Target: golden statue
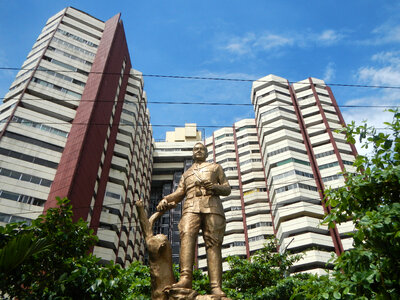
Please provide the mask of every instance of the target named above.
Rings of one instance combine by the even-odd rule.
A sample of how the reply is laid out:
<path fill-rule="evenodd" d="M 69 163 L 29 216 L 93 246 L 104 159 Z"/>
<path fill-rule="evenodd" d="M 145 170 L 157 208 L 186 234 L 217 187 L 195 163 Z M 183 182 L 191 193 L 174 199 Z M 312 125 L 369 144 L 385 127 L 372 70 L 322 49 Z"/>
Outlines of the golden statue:
<path fill-rule="evenodd" d="M 183 208 L 182 217 L 178 226 L 180 233 L 180 278 L 179 282 L 172 285 L 172 288 L 192 289 L 192 279 L 196 242 L 200 228 L 202 230 L 206 248 L 208 271 L 212 295 L 218 298 L 226 296 L 221 287 L 222 283 L 222 259 L 221 250 L 225 229 L 226 223 L 222 204 L 219 196 L 227 196 L 231 193 L 231 189 L 222 168 L 219 164 L 205 162 L 208 154 L 206 147 L 201 143 L 197 143 L 193 149 L 193 157 L 194 163 L 182 176 L 176 191 L 164 197 L 159 203 L 157 207 L 158 212 L 163 212 L 168 209 L 171 205 L 175 205 L 181 201 L 186 197 Z"/>

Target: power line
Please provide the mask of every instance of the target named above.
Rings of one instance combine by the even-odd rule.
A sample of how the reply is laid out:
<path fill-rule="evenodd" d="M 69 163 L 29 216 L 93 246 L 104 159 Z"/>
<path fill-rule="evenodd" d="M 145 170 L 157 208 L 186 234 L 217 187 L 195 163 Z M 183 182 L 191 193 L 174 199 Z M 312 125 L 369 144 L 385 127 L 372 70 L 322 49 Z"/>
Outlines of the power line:
<path fill-rule="evenodd" d="M 132 74 L 128 73 L 123 75 L 129 75 L 158 78 L 180 79 L 199 80 L 224 81 L 243 82 L 275 82 L 285 84 L 302 84 L 309 85 L 309 82 L 291 81 L 264 80 L 260 79 L 243 79 L 239 78 L 217 77 L 189 76 L 177 75 L 148 74 Z M 400 89 L 400 86 L 371 85 L 354 84 L 332 83 L 326 83 L 323 85 L 330 86 L 350 87 L 365 88 L 369 88 L 392 89 Z M 48 69 L 32 68 L 1 67 L 0 66 L 0 70 L 11 70 L 18 71 L 22 70 L 49 71 L 64 73 L 77 73 L 76 71 L 68 70 L 60 70 L 56 69 L 52 70 Z M 111 75 L 116 75 L 121 76 L 122 74 L 119 72 L 100 72 L 90 71 L 86 73 L 98 74 Z"/>
<path fill-rule="evenodd" d="M 109 126 L 113 124 L 107 123 L 87 123 L 83 122 L 77 123 L 65 121 L 66 122 L 35 122 L 36 124 L 41 125 L 80 125 L 84 126 L 88 125 L 101 126 Z M 118 126 L 145 127 L 185 127 L 185 125 L 173 124 L 131 124 L 119 123 Z M 278 128 L 285 129 L 298 129 L 298 127 L 293 127 L 271 126 L 267 126 L 264 125 L 260 126 L 255 126 L 251 128 L 256 129 L 280 129 Z M 186 127 L 209 128 L 232 128 L 232 125 L 200 125 L 196 124 L 196 126 L 186 126 Z M 307 127 L 307 129 L 319 129 L 321 130 L 328 129 L 333 131 L 338 130 L 342 130 L 345 128 L 341 127 Z M 388 127 L 374 127 L 375 129 L 384 130 L 392 130 Z M 9 123 L 19 124 L 23 124 L 23 123 L 16 121 L 11 120 Z M 31 127 L 33 126 L 28 126 Z"/>
<path fill-rule="evenodd" d="M 144 103 L 149 104 L 172 105 L 192 105 L 215 106 L 254 106 L 253 104 L 249 103 L 220 102 L 202 102 L 180 101 L 139 101 L 133 103 L 138 104 Z M 27 98 L 21 98 L 20 101 L 48 101 L 61 102 L 65 101 L 72 102 L 93 102 L 100 103 L 104 102 L 106 103 L 110 102 L 115 103 L 115 100 L 87 99 L 59 99 L 53 98 L 49 99 Z M 400 107 L 400 103 L 399 105 L 338 105 L 321 103 L 321 106 L 332 107 L 357 108 L 381 108 Z M 289 104 L 270 104 L 266 106 L 270 107 L 291 107 L 296 106 L 301 107 L 301 103 L 295 105 Z M 5 97 L 0 97 L 0 99 L 10 99 Z"/>

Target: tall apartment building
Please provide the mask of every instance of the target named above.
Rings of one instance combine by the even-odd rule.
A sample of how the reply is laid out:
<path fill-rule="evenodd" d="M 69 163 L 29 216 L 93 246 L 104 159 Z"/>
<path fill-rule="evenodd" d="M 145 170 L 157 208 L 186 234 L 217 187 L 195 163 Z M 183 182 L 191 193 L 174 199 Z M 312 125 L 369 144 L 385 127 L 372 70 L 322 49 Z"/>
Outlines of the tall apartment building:
<path fill-rule="evenodd" d="M 127 266 L 134 260 L 143 260 L 144 248 L 134 205 L 134 201 L 140 198 L 148 201 L 152 168 L 152 134 L 141 73 L 132 69 L 123 26 L 120 14 L 104 22 L 69 6 L 49 19 L 38 37 L 9 90 L 0 108 L 0 222 L 5 223 L 16 221 L 34 219 L 45 210 L 56 205 L 55 196 L 68 197 L 72 202 L 75 220 L 83 217 L 100 238 L 93 251 L 105 262 L 112 260 Z"/>
<path fill-rule="evenodd" d="M 269 75 L 253 83 L 251 99 L 255 109 L 255 119 L 245 119 L 237 122 L 231 127 L 222 128 L 214 132 L 211 137 L 206 138 L 205 143 L 209 153 L 208 161 L 219 163 L 224 170 L 232 189 L 231 195 L 221 198 L 227 222 L 222 252 L 223 258 L 233 255 L 249 257 L 262 247 L 268 237 L 275 236 L 281 245 L 279 251 L 289 251 L 293 253 L 303 253 L 303 258 L 293 266 L 292 272 L 303 272 L 324 273 L 332 254 L 339 254 L 352 246 L 352 240 L 347 234 L 353 230 L 353 224 L 349 223 L 330 229 L 320 224 L 324 216 L 330 209 L 324 205 L 324 190 L 328 187 L 334 188 L 344 184 L 344 177 L 338 173 L 345 171 L 354 172 L 353 162 L 356 154 L 355 148 L 347 143 L 343 134 L 334 132 L 344 121 L 331 90 L 322 80 L 312 78 L 290 85 L 287 80 L 273 75 Z M 159 156 L 163 154 L 163 160 L 169 164 L 155 164 L 153 178 L 152 193 L 156 191 L 153 187 L 155 183 L 168 178 L 169 182 L 177 184 L 185 166 L 190 166 L 192 143 L 181 144 L 172 141 L 155 145 L 155 161 L 159 162 Z M 181 211 L 179 207 L 173 213 L 173 221 L 162 222 L 164 228 L 158 232 L 168 233 L 174 245 L 179 238 L 177 227 Z M 199 237 L 198 246 L 197 266 L 204 271 L 207 267 L 205 246 L 202 237 Z M 159 187 L 156 203 L 166 194 L 170 193 L 172 184 L 168 184 L 167 189 Z M 184 157 L 173 167 L 180 152 Z M 176 247 L 174 255 L 179 256 Z M 224 270 L 228 267 L 224 262 Z"/>
<path fill-rule="evenodd" d="M 294 266 L 294 271 L 305 271 L 322 272 L 333 252 L 339 254 L 352 246 L 352 239 L 345 234 L 354 230 L 351 222 L 332 229 L 319 224 L 330 208 L 324 205 L 324 190 L 328 187 L 335 188 L 344 184 L 344 177 L 338 173 L 345 171 L 354 172 L 356 168 L 352 166 L 356 152 L 354 146 L 347 143 L 344 134 L 334 132 L 345 122 L 330 88 L 321 80 L 312 78 L 290 85 L 286 79 L 270 75 L 253 83 L 251 98 L 254 107 L 257 132 L 260 144 L 262 160 L 266 179 L 268 196 L 274 233 L 281 245 L 280 251 L 289 250 L 293 253 L 304 252 L 304 258 Z"/>

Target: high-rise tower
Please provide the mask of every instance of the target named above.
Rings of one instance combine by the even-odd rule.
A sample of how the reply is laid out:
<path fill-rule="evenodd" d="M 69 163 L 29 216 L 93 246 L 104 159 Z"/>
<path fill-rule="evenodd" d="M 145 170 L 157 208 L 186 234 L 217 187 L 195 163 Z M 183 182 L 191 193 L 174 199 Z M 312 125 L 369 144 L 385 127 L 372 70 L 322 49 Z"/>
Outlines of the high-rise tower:
<path fill-rule="evenodd" d="M 324 269 L 333 252 L 338 255 L 352 246 L 352 239 L 346 234 L 354 229 L 351 222 L 335 228 L 331 229 L 319 224 L 330 208 L 324 205 L 324 190 L 328 187 L 335 188 L 344 184 L 344 177 L 339 172 L 355 172 L 353 164 L 356 153 L 354 146 L 347 143 L 344 134 L 335 132 L 334 129 L 340 129 L 344 122 L 343 118 L 330 88 L 321 80 L 312 78 L 290 85 L 287 80 L 273 75 L 269 75 L 253 83 L 251 100 L 254 106 L 257 131 L 260 143 L 262 158 L 266 179 L 272 220 L 275 234 L 281 245 L 280 251 L 289 250 L 293 253 L 304 253 L 303 259 L 295 265 L 294 271 L 318 271 Z"/>
<path fill-rule="evenodd" d="M 119 14 L 104 22 L 69 6 L 49 19 L 32 48 L 10 88 L 0 108 L 0 220 L 5 223 L 19 220 L 35 218 L 45 210 L 56 205 L 55 196 L 68 197 L 72 202 L 75 220 L 82 217 L 98 235 L 99 241 L 93 251 L 105 261 L 114 260 L 126 266 L 135 259 L 143 259 L 144 247 L 137 220 L 134 203 L 139 197 L 148 202 L 152 164 L 152 135 L 141 73 L 132 69 L 123 26 Z"/>

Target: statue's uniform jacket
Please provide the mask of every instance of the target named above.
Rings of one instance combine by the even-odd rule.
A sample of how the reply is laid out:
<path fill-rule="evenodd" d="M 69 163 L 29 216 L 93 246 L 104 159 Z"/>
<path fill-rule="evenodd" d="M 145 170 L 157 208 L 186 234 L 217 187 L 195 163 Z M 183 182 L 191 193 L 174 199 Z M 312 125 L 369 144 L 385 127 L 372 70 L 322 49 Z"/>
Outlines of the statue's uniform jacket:
<path fill-rule="evenodd" d="M 179 227 L 182 234 L 188 233 L 191 235 L 197 235 L 199 227 L 203 229 L 204 238 L 207 246 L 208 242 L 208 236 L 215 242 L 221 245 L 225 228 L 225 218 L 222 204 L 219 196 L 226 196 L 230 194 L 231 189 L 222 168 L 219 164 L 204 162 L 200 164 L 194 163 L 182 176 L 180 182 L 176 191 L 164 197 L 169 203 L 173 202 L 177 203 L 183 200 L 186 195 L 186 199 L 183 208 L 182 218 Z M 214 191 L 207 190 L 202 184 L 204 182 L 210 182 L 216 185 Z"/>

